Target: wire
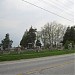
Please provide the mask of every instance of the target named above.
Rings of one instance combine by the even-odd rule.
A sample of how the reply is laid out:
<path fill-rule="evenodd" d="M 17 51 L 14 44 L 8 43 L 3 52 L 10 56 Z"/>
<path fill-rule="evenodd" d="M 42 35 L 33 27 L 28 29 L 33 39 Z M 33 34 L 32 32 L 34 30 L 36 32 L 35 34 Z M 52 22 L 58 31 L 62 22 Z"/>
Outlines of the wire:
<path fill-rule="evenodd" d="M 50 1 L 50 0 L 47 1 L 46 0 L 42 0 L 46 2 L 54 5 L 55 3 L 56 7 L 58 7 L 59 8 L 62 7 L 62 10 L 63 8 L 66 9 L 70 8 L 70 7 L 67 7 L 71 5 L 65 6 L 63 3 L 60 2 L 56 2 L 52 0 Z M 41 0 L 39 0 L 40 2 Z M 59 6 L 57 6 L 58 4 Z M 64 8 L 64 6 L 66 7 Z M 69 2 L 69 3 L 71 3 Z M 64 6 L 63 5 L 64 5 Z"/>
<path fill-rule="evenodd" d="M 46 9 L 36 5 L 27 1 L 23 0 L 21 0 L 29 4 L 41 9 L 45 11 L 55 15 L 67 20 L 73 22 L 72 20 L 66 18 L 55 13 Z"/>
<path fill-rule="evenodd" d="M 74 1 L 68 0 L 71 4 L 74 4 Z"/>
<path fill-rule="evenodd" d="M 56 7 L 56 5 L 54 5 L 51 3 L 44 0 L 39 0 L 37 1 L 41 1 L 47 5 L 49 5 L 50 7 L 50 5 L 55 7 L 56 8 L 57 8 L 63 12 L 63 11 L 65 11 L 60 8 Z M 72 17 L 73 15 L 69 13 L 66 11 L 65 12 L 65 13 Z"/>
<path fill-rule="evenodd" d="M 64 3 L 62 2 L 60 1 L 62 0 L 57 1 L 51 0 L 52 1 L 48 0 L 50 2 L 60 5 L 62 7 L 63 4 L 67 9 L 71 3 L 69 0 L 68 1 L 69 4 L 66 4 L 66 6 L 64 5 L 65 1 Z M 64 0 L 66 1 L 68 0 Z"/>
<path fill-rule="evenodd" d="M 46 1 L 51 4 L 51 3 L 56 5 L 59 9 L 61 6 L 63 10 L 63 8 L 67 10 L 69 7 L 70 9 L 70 5 L 69 3 L 68 6 L 65 6 L 62 2 L 58 2 L 57 0 L 57 2 L 52 0 L 50 1 L 51 0 Z M 69 0 L 68 2 L 70 3 Z M 75 4 L 70 4 L 73 5 Z M 45 1 L 46 0 L 44 0 L 44 1 Z M 58 7 L 58 5 L 59 5 L 59 6 Z M 68 11 L 69 11 L 70 10 L 68 10 Z"/>

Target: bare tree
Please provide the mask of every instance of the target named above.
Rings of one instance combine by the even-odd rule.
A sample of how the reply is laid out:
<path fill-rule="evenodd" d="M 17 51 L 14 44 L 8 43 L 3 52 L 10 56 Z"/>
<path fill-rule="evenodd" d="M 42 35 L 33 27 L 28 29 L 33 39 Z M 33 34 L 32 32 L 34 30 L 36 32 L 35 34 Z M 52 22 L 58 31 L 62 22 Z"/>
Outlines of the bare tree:
<path fill-rule="evenodd" d="M 59 43 L 63 40 L 63 36 L 65 32 L 66 28 L 66 27 L 61 24 L 59 24 L 55 22 L 53 22 L 45 24 L 43 28 L 41 30 L 41 34 L 40 32 L 42 43 L 43 41 L 45 47 L 48 43 L 50 46 L 50 47 L 54 47 L 52 46 L 55 45 Z"/>

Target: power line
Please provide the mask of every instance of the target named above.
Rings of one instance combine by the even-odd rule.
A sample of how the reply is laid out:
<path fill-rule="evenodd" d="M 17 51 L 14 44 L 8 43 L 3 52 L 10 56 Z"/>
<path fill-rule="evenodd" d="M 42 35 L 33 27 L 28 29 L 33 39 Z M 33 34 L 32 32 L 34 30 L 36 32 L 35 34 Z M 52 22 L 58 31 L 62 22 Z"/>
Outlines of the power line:
<path fill-rule="evenodd" d="M 50 0 L 48 0 L 48 3 L 53 3 L 53 4 L 56 4 L 59 5 L 59 7 L 62 7 L 62 10 L 63 8 L 67 10 L 67 8 L 70 8 L 70 5 L 66 6 L 63 3 L 60 2 L 56 2 L 52 0 L 50 1 Z M 70 3 L 70 1 L 68 1 Z M 64 6 L 66 7 L 64 8 Z M 45 1 L 45 0 L 44 0 Z M 73 5 L 74 5 L 74 4 Z M 64 5 L 64 6 L 63 6 Z"/>
<path fill-rule="evenodd" d="M 63 8 L 66 9 L 70 8 L 70 7 L 67 7 L 71 5 L 66 6 L 62 3 L 61 2 L 56 2 L 52 0 L 50 1 L 50 0 L 47 1 L 45 0 L 42 0 L 51 4 L 52 3 L 54 5 L 55 3 L 56 7 L 60 8 L 59 7 L 62 7 L 62 10 Z M 59 6 L 57 6 L 58 4 Z M 64 6 L 66 7 L 64 8 Z M 40 0 L 39 0 L 40 1 Z M 57 5 L 56 4 L 57 4 Z M 63 5 L 64 5 L 64 6 Z"/>
<path fill-rule="evenodd" d="M 59 15 L 53 12 L 41 7 L 29 2 L 24 0 L 21 0 L 29 4 L 41 9 L 45 11 L 55 15 L 67 20 L 73 22 L 71 20 Z"/>
<path fill-rule="evenodd" d="M 58 4 L 61 6 L 64 5 L 65 1 L 64 4 L 62 1 L 64 0 L 61 1 L 62 0 L 57 1 L 51 0 L 52 1 L 49 0 L 48 1 L 53 3 Z M 69 7 L 67 3 L 65 7 L 68 8 Z M 68 0 L 68 1 L 69 5 L 70 4 L 72 3 Z M 66 2 L 67 0 L 65 0 Z"/>
<path fill-rule="evenodd" d="M 50 6 L 50 5 L 55 7 L 56 8 L 57 8 L 63 12 L 65 10 L 63 10 L 55 5 L 54 5 L 51 3 L 44 0 L 39 0 L 37 1 L 41 1 L 46 4 Z M 65 13 L 72 17 L 73 15 L 69 13 L 66 11 L 65 12 Z"/>
<path fill-rule="evenodd" d="M 74 1 L 68 0 L 71 4 L 74 4 Z"/>

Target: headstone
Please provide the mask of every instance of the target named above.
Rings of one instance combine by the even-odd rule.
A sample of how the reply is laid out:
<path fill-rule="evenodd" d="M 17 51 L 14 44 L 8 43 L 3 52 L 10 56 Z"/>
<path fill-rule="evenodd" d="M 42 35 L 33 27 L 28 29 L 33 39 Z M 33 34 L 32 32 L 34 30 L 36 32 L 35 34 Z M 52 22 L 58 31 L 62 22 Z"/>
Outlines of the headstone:
<path fill-rule="evenodd" d="M 72 47 L 72 43 L 71 43 L 69 44 L 68 45 L 68 49 L 70 49 L 71 51 Z"/>

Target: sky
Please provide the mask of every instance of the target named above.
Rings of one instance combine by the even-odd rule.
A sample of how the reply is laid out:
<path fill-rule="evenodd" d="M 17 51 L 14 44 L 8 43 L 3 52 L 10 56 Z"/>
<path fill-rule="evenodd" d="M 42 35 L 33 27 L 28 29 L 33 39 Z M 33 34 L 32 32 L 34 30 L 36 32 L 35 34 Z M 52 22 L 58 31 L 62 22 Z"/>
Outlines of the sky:
<path fill-rule="evenodd" d="M 38 31 L 42 29 L 40 28 L 43 27 L 46 23 L 50 22 L 48 23 L 55 21 L 58 23 L 60 23 L 64 25 L 69 26 L 74 25 L 74 0 L 25 0 L 25 1 L 21 0 L 0 0 L 0 42 L 5 38 L 5 34 L 8 33 L 9 33 L 11 41 L 12 39 L 13 41 L 13 42 L 12 46 L 15 47 L 13 46 L 18 46 L 26 29 L 28 29 L 32 26 L 34 27 L 32 28 L 37 28 Z M 26 1 L 27 1 L 40 7 L 45 9 L 45 10 L 43 10 L 27 3 L 25 2 Z M 52 14 L 53 13 L 58 14 L 56 15 Z M 46 10 L 47 10 L 50 12 L 44 11 Z M 61 17 L 58 17 L 61 16 L 63 16 Z M 68 20 L 65 20 L 68 19 L 70 19 Z M 50 13 L 51 11 L 52 13 Z M 64 17 L 64 18 L 62 18 L 62 17 Z M 70 22 L 69 20 L 71 20 Z M 57 15 L 58 15 L 60 15 L 58 16 Z M 65 18 L 66 18 L 66 19 L 64 19 Z"/>

